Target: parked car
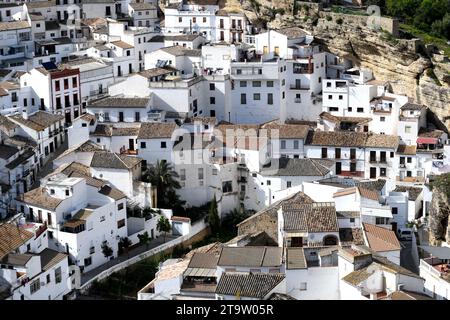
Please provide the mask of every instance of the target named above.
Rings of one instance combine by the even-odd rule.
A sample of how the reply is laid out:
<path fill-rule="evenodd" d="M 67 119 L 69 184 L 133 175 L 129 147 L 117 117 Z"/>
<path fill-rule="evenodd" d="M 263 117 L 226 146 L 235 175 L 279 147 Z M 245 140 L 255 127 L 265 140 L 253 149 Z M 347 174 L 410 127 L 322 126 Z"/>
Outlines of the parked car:
<path fill-rule="evenodd" d="M 400 240 L 412 240 L 412 230 L 410 229 L 399 229 L 398 232 L 398 236 Z"/>

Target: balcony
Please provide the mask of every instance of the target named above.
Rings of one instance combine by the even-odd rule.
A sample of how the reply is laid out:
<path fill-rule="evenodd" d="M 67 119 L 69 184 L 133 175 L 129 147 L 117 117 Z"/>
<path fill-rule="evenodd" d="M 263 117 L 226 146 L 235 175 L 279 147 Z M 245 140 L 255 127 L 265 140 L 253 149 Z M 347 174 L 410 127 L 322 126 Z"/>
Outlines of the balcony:
<path fill-rule="evenodd" d="M 290 89 L 293 90 L 310 90 L 310 87 L 308 86 L 304 86 L 290 85 Z"/>
<path fill-rule="evenodd" d="M 120 154 L 129 155 L 137 155 L 138 153 L 138 151 L 136 150 L 127 149 L 124 147 L 123 146 L 120 150 Z"/>

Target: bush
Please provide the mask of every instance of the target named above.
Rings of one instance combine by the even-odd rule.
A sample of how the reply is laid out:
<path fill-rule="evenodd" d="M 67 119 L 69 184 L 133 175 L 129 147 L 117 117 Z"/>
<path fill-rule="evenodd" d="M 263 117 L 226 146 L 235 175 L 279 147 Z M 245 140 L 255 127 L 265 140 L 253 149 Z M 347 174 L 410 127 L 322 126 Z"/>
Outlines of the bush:
<path fill-rule="evenodd" d="M 326 18 L 327 21 L 331 21 L 332 19 L 333 18 L 329 15 L 327 15 Z"/>
<path fill-rule="evenodd" d="M 342 25 L 343 23 L 343 19 L 342 18 L 338 18 L 336 21 L 336 22 L 338 25 Z"/>

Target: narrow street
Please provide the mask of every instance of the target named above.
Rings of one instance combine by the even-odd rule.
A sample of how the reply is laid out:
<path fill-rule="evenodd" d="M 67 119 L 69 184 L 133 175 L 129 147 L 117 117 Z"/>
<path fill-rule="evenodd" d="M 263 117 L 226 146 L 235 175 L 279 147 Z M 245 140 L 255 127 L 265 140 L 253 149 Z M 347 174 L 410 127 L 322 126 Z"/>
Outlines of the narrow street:
<path fill-rule="evenodd" d="M 61 145 L 59 147 L 55 152 L 48 157 L 47 161 L 43 167 L 41 167 L 37 174 L 36 179 L 34 183 L 31 187 L 30 190 L 36 188 L 40 186 L 40 179 L 41 179 L 49 174 L 53 171 L 53 160 L 60 156 L 63 152 L 67 150 L 68 146 L 68 136 L 66 132 L 64 143 Z"/>
<path fill-rule="evenodd" d="M 412 256 L 412 242 L 410 241 L 401 241 L 402 251 L 401 249 L 400 260 L 400 265 L 405 268 L 417 274 L 419 274 L 419 269 L 417 265 L 416 265 Z"/>

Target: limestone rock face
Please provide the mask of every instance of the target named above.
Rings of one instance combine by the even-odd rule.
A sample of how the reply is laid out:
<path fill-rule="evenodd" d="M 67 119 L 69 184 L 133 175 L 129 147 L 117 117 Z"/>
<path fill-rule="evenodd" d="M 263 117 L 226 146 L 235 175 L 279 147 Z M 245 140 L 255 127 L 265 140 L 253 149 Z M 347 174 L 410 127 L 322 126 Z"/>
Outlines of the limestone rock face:
<path fill-rule="evenodd" d="M 430 211 L 429 222 L 430 229 L 429 236 L 429 241 L 430 245 L 435 245 L 439 246 L 442 241 L 446 242 L 450 244 L 450 227 L 449 223 L 450 209 L 450 199 L 449 195 L 450 185 L 446 184 L 450 182 L 450 174 L 447 174 L 442 181 L 446 178 L 447 183 L 438 185 L 433 188 L 433 194 Z"/>

